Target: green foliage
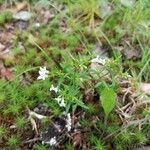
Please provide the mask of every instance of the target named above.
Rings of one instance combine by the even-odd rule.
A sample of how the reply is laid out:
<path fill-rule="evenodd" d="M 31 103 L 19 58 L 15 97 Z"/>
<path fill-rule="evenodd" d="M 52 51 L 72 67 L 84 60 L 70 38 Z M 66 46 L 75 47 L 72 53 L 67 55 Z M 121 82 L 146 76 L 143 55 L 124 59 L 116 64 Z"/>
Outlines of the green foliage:
<path fill-rule="evenodd" d="M 20 113 L 21 105 L 15 103 L 10 105 L 9 104 L 8 108 L 3 110 L 3 113 L 5 114 L 9 114 L 13 113 L 11 114 L 16 115 Z"/>
<path fill-rule="evenodd" d="M 8 142 L 7 143 L 10 148 L 15 148 L 18 144 L 19 142 L 17 137 L 13 135 L 8 139 Z"/>
<path fill-rule="evenodd" d="M 26 125 L 26 121 L 24 117 L 20 116 L 19 115 L 16 119 L 16 126 L 21 129 L 23 129 Z"/>
<path fill-rule="evenodd" d="M 8 11 L 3 11 L 0 15 L 0 26 L 2 26 L 6 23 L 10 21 L 11 21 L 12 17 L 11 13 Z"/>
<path fill-rule="evenodd" d="M 150 69 L 149 64 L 150 60 L 149 41 L 150 34 L 149 29 L 149 0 L 139 0 L 131 7 L 127 5 L 128 0 L 123 4 L 118 0 L 111 1 L 85 0 L 58 0 L 56 3 L 63 5 L 63 9 L 59 12 L 59 6 L 48 6 L 52 12 L 56 10 L 55 16 L 48 24 L 42 25 L 39 29 L 32 27 L 33 21 L 29 22 L 29 29 L 24 32 L 17 30 L 13 40 L 12 51 L 14 56 L 14 60 L 4 60 L 4 67 L 14 67 L 14 79 L 8 82 L 0 81 L 0 112 L 2 116 L 15 119 L 13 123 L 17 126 L 13 136 L 7 135 L 7 131 L 3 126 L 3 122 L 0 128 L 0 139 L 10 136 L 7 143 L 9 149 L 16 149 L 23 132 L 25 128 L 30 126 L 27 122 L 26 106 L 33 110 L 41 103 L 51 112 L 47 114 L 53 117 L 58 117 L 64 112 L 72 111 L 75 113 L 79 111 L 84 112 L 79 121 L 81 129 L 86 129 L 88 133 L 85 131 L 84 136 L 88 136 L 84 139 L 94 150 L 103 150 L 112 145 L 114 149 L 119 150 L 132 149 L 137 146 L 144 145 L 149 139 L 150 124 L 143 124 L 140 132 L 137 126 L 128 127 L 125 131 L 120 131 L 122 128 L 122 122 L 114 109 L 116 105 L 122 105 L 117 100 L 117 96 L 116 92 L 121 87 L 116 79 L 118 76 L 127 79 L 128 75 L 126 70 L 134 70 L 136 75 L 134 75 L 145 82 L 150 82 Z M 108 51 L 108 55 L 113 58 L 103 66 L 101 66 L 102 70 L 94 72 L 95 78 L 91 75 L 90 69 L 91 61 L 96 50 L 97 42 L 100 46 L 97 48 L 103 51 Z M 129 48 L 141 49 L 142 54 L 142 58 L 136 61 L 132 60 L 126 60 L 119 49 L 120 45 L 124 48 L 127 48 L 122 44 L 122 40 L 130 44 Z M 55 96 L 49 90 L 51 84 L 59 85 L 59 95 L 65 98 L 66 108 L 60 108 L 58 104 L 55 100 Z M 49 72 L 49 77 L 44 81 L 37 80 L 39 66 L 47 65 Z M 9 12 L 4 11 L 0 15 L 0 26 L 4 26 L 8 22 L 13 18 Z M 141 118 L 149 115 L 149 107 L 144 112 L 140 110 L 141 113 L 137 112 L 130 117 Z M 106 1 L 106 9 L 110 6 L 110 14 L 102 18 L 101 9 Z M 83 98 L 87 93 L 92 91 L 95 95 L 88 101 Z M 33 149 L 42 150 L 50 149 L 44 145 L 34 145 Z M 72 144 L 66 140 L 63 146 L 68 150 L 72 150 Z M 106 82 L 102 79 L 103 73 L 107 73 L 111 81 Z M 49 120 L 44 119 L 39 123 L 42 127 L 49 124 Z M 18 46 L 20 42 L 23 43 L 24 51 Z M 34 4 L 38 3 L 38 0 L 27 0 Z M 97 98 L 100 97 L 100 106 Z M 31 39 L 37 41 L 35 42 L 29 41 Z M 94 89 L 98 87 L 98 92 Z M 17 4 L 18 0 L 13 3 Z M 103 120 L 107 119 L 107 123 Z M 36 37 L 33 36 L 35 32 Z M 46 0 L 50 4 L 52 3 Z"/>
<path fill-rule="evenodd" d="M 142 145 L 146 143 L 147 139 L 144 134 L 145 133 L 143 133 L 139 131 L 137 133 L 136 131 L 134 138 L 134 142 L 140 145 Z"/>
<path fill-rule="evenodd" d="M 121 144 L 117 144 L 115 145 L 116 149 L 117 150 L 124 150 L 125 148 L 125 146 Z"/>
<path fill-rule="evenodd" d="M 5 128 L 2 126 L 0 126 L 0 141 L 2 139 L 5 133 Z"/>
<path fill-rule="evenodd" d="M 88 104 L 87 107 L 88 107 L 87 111 L 90 115 L 96 113 L 97 112 L 93 104 Z"/>
<path fill-rule="evenodd" d="M 99 138 L 94 135 L 91 135 L 91 136 L 90 140 L 93 146 L 93 148 L 91 149 L 96 150 L 105 150 L 104 144 L 102 143 L 100 139 L 97 139 Z"/>
<path fill-rule="evenodd" d="M 0 0 L 0 4 L 3 4 L 3 0 Z"/>
<path fill-rule="evenodd" d="M 131 136 L 129 132 L 125 131 L 126 132 L 121 133 L 120 138 L 123 144 L 124 143 L 128 144 L 132 141 L 129 140 L 131 140 Z"/>
<path fill-rule="evenodd" d="M 101 95 L 100 98 L 101 103 L 103 108 L 107 118 L 109 114 L 111 111 L 112 111 L 116 104 L 116 94 L 112 88 L 107 88 L 107 87 L 101 91 L 100 94 Z"/>
<path fill-rule="evenodd" d="M 71 144 L 67 144 L 66 146 L 66 150 L 72 150 L 72 145 Z"/>
<path fill-rule="evenodd" d="M 0 103 L 3 103 L 5 101 L 6 97 L 4 92 L 0 92 Z"/>
<path fill-rule="evenodd" d="M 39 144 L 41 145 L 35 146 L 36 147 L 32 150 L 48 150 L 48 149 L 45 145 Z"/>
<path fill-rule="evenodd" d="M 86 119 L 82 119 L 81 121 L 80 119 L 80 123 L 83 128 L 88 127 L 89 123 L 90 122 Z"/>

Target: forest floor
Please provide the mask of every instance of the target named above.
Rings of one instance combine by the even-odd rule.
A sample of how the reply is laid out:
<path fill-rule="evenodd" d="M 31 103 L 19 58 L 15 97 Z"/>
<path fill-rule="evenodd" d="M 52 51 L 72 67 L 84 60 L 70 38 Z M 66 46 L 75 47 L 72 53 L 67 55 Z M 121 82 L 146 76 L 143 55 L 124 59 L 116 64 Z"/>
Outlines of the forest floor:
<path fill-rule="evenodd" d="M 12 0 L 6 1 L 0 0 L 0 150 L 45 150 L 51 149 L 64 150 L 132 150 L 144 147 L 149 149 L 150 141 L 150 38 L 150 4 L 149 0 L 99 0 L 33 0 L 23 1 Z"/>

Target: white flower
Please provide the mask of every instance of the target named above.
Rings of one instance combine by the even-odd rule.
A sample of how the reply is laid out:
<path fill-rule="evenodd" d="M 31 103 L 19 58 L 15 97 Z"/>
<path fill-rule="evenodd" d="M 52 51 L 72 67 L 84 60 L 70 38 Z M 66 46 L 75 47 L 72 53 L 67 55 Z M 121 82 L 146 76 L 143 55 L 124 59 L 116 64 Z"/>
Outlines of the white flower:
<path fill-rule="evenodd" d="M 71 129 L 71 116 L 69 112 L 67 115 L 67 118 L 66 123 L 67 123 L 65 127 L 68 129 L 69 132 Z"/>
<path fill-rule="evenodd" d="M 51 138 L 50 140 L 46 142 L 42 141 L 42 144 L 46 143 L 44 144 L 50 144 L 48 145 L 53 146 L 57 144 L 56 137 Z"/>
<path fill-rule="evenodd" d="M 56 143 L 56 137 L 52 137 L 54 138 L 51 138 L 49 142 L 51 146 L 54 145 L 56 145 L 57 141 Z"/>
<path fill-rule="evenodd" d="M 64 103 L 64 99 L 63 97 L 60 103 L 59 102 L 60 107 L 66 107 L 66 104 Z"/>
<path fill-rule="evenodd" d="M 106 61 L 106 59 L 102 58 L 101 58 L 98 56 L 90 61 L 93 63 L 98 63 L 104 65 L 105 65 Z"/>
<path fill-rule="evenodd" d="M 64 102 L 64 98 L 63 98 L 60 96 L 54 99 L 58 102 L 58 103 L 60 107 L 65 107 L 66 106 Z"/>
<path fill-rule="evenodd" d="M 53 84 L 52 84 L 50 88 L 50 91 L 55 91 L 56 94 L 59 90 L 58 87 L 54 87 Z"/>
<path fill-rule="evenodd" d="M 60 103 L 62 99 L 60 96 L 56 98 L 54 99 L 59 103 Z"/>
<path fill-rule="evenodd" d="M 37 77 L 38 81 L 40 79 L 45 80 L 46 77 L 47 79 L 49 71 L 45 69 L 47 68 L 46 67 L 42 67 L 44 68 L 40 67 L 38 79 Z"/>

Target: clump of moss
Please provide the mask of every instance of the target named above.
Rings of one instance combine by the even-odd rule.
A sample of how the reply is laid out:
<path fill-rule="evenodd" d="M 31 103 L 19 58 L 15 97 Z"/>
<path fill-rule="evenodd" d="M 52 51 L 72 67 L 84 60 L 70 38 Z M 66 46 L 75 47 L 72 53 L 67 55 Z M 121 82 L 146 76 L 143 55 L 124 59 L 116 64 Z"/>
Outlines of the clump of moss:
<path fill-rule="evenodd" d="M 0 15 L 0 26 L 2 26 L 6 23 L 12 20 L 12 14 L 8 11 L 3 11 Z"/>

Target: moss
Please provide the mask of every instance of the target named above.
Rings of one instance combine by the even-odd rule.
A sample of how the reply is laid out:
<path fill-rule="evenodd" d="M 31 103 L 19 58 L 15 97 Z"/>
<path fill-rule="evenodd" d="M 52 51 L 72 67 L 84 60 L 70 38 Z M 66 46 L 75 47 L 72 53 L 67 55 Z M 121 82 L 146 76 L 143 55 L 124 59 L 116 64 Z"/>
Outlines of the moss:
<path fill-rule="evenodd" d="M 4 26 L 5 24 L 6 23 L 11 21 L 12 19 L 12 14 L 8 11 L 3 11 L 0 15 L 0 26 Z"/>

